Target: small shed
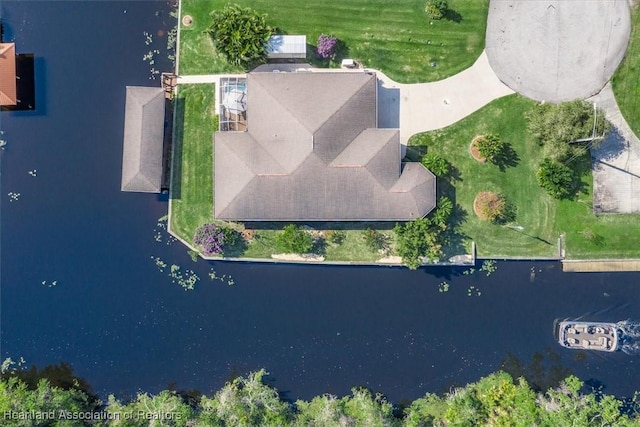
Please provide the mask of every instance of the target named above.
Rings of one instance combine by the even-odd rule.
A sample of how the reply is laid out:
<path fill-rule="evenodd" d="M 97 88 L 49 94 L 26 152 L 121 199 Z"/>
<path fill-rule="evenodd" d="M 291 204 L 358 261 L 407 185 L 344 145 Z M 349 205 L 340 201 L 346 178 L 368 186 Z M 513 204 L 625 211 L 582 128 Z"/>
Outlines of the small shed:
<path fill-rule="evenodd" d="M 146 87 L 126 86 L 126 98 L 121 187 L 121 191 L 159 193 L 161 191 L 163 172 L 163 152 L 165 105 L 165 95 L 163 87 Z"/>
<path fill-rule="evenodd" d="M 270 59 L 306 59 L 306 35 L 276 35 L 271 37 L 266 47 L 267 49 L 267 57 Z"/>
<path fill-rule="evenodd" d="M 16 69 L 16 62 L 15 43 L 0 43 L 0 106 L 14 106 L 17 104 Z"/>

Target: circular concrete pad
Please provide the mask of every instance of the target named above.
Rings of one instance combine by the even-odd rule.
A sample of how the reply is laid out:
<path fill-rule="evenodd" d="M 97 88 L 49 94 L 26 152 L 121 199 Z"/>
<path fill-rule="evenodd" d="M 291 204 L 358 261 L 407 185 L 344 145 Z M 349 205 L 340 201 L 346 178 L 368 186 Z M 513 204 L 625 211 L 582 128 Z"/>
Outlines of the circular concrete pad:
<path fill-rule="evenodd" d="M 486 50 L 490 65 L 501 80 L 515 91 L 535 100 L 551 102 L 559 102 L 592 96 L 602 89 L 624 57 L 630 34 L 631 23 L 629 6 L 626 0 L 491 0 L 487 25 Z"/>

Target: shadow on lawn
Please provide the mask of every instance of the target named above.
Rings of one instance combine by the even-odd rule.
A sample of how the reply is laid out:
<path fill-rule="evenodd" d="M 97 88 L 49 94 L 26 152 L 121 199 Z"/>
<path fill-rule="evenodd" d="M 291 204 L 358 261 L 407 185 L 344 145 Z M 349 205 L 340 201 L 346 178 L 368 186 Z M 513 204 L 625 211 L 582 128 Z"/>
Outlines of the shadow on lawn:
<path fill-rule="evenodd" d="M 462 15 L 456 11 L 452 9 L 447 9 L 443 16 L 444 19 L 457 23 L 460 23 L 462 20 Z"/>
<path fill-rule="evenodd" d="M 343 59 L 349 58 L 350 51 L 349 48 L 343 40 L 337 39 L 334 57 L 330 59 L 324 59 L 318 56 L 317 51 L 317 46 L 309 43 L 306 44 L 307 56 L 306 60 L 315 67 L 322 68 L 333 68 L 340 67 Z"/>
<path fill-rule="evenodd" d="M 468 253 L 464 244 L 470 237 L 460 231 L 463 224 L 467 221 L 468 213 L 461 205 L 457 203 L 456 194 L 456 190 L 454 182 L 462 180 L 461 174 L 458 168 L 449 163 L 449 172 L 443 176 L 437 177 L 437 197 L 448 197 L 452 202 L 454 207 L 448 222 L 448 229 L 445 234 L 446 238 L 446 242 L 443 248 L 444 258 L 448 259 L 453 256 Z"/>
<path fill-rule="evenodd" d="M 185 98 L 178 97 L 174 101 L 175 128 L 173 133 L 174 137 L 171 147 L 172 164 L 173 172 L 173 179 L 171 183 L 170 194 L 171 199 L 181 199 L 181 188 L 183 169 L 182 165 L 183 151 L 184 128 Z"/>
<path fill-rule="evenodd" d="M 495 156 L 491 159 L 491 163 L 495 164 L 499 168 L 501 172 L 505 172 L 507 168 L 516 166 L 519 164 L 520 160 L 519 156 L 510 143 L 506 143 L 501 152 Z"/>

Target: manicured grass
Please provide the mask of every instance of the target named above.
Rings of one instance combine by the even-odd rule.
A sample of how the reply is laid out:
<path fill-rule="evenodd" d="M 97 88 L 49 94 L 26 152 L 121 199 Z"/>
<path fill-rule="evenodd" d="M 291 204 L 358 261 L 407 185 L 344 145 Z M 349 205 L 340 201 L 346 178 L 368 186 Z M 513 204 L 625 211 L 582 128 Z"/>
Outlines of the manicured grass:
<path fill-rule="evenodd" d="M 518 257 L 532 257 L 555 256 L 557 252 L 557 238 L 561 233 L 565 235 L 565 255 L 569 259 L 637 257 L 640 240 L 640 236 L 628 232 L 638 224 L 639 215 L 594 215 L 592 208 L 592 177 L 588 158 L 582 160 L 581 169 L 587 172 L 582 176 L 583 190 L 574 200 L 556 200 L 547 195 L 536 183 L 535 172 L 542 157 L 540 147 L 532 141 L 527 134 L 524 113 L 535 104 L 515 94 L 497 100 L 463 120 L 445 129 L 419 135 L 410 141 L 408 156 L 417 159 L 423 152 L 434 150 L 455 166 L 455 179 L 438 181 L 439 192 L 454 197 L 458 207 L 456 215 L 459 224 L 459 243 L 468 248 L 471 240 L 476 242 L 479 255 L 485 257 L 513 256 Z M 516 166 L 504 168 L 504 172 L 494 165 L 474 161 L 468 151 L 469 143 L 476 134 L 495 133 L 511 144 L 519 159 Z M 485 190 L 501 192 L 516 208 L 516 216 L 510 227 L 481 222 L 473 212 L 473 199 L 478 192 Z M 516 225 L 524 228 L 518 230 Z"/>
<path fill-rule="evenodd" d="M 527 137 L 524 113 L 535 104 L 521 96 L 513 95 L 495 101 L 472 115 L 445 129 L 417 135 L 409 143 L 417 147 L 409 147 L 409 157 L 431 151 L 437 152 L 454 166 L 453 180 L 438 180 L 439 192 L 452 198 L 459 207 L 455 212 L 457 220 L 460 224 L 458 236 L 462 236 L 457 244 L 469 249 L 471 240 L 476 241 L 479 256 L 556 256 L 558 233 L 554 228 L 557 203 L 536 184 L 534 175 L 541 158 L 541 149 Z M 516 209 L 515 221 L 509 225 L 524 227 L 520 230 L 482 221 L 473 213 L 473 200 L 479 191 L 492 191 L 501 193 Z M 510 144 L 515 153 L 510 160 L 513 166 L 505 165 L 503 172 L 498 166 L 489 163 L 480 163 L 473 159 L 469 151 L 469 146 L 474 136 L 488 133 L 496 134 Z M 459 247 L 454 249 L 450 254 L 460 253 Z"/>
<path fill-rule="evenodd" d="M 640 8 L 636 5 L 632 10 L 632 29 L 630 42 L 623 62 L 614 75 L 612 80 L 615 97 L 625 119 L 635 134 L 640 136 Z"/>
<path fill-rule="evenodd" d="M 566 201 L 558 202 L 557 215 L 557 228 L 565 234 L 566 253 L 567 258 L 574 259 L 638 258 L 640 243 L 640 234 L 630 231 L 637 229 L 640 219 L 640 215 L 620 214 L 610 214 L 594 215 L 592 209 L 592 179 L 590 175 L 584 179 L 589 191 L 588 194 L 581 196 L 576 202 Z"/>
<path fill-rule="evenodd" d="M 174 102 L 176 119 L 174 138 L 173 177 L 171 193 L 171 231 L 191 243 L 196 228 L 202 224 L 211 220 L 213 213 L 213 184 L 212 171 L 213 153 L 211 140 L 214 126 L 213 120 L 214 84 L 198 84 L 196 85 L 180 85 L 177 97 Z"/>
<path fill-rule="evenodd" d="M 359 60 L 367 67 L 379 69 L 396 81 L 407 83 L 439 80 L 455 74 L 472 65 L 484 48 L 488 0 L 449 0 L 450 13 L 442 20 L 430 21 L 424 13 L 424 0 L 327 0 L 319 1 L 281 0 L 234 0 L 233 3 L 251 7 L 263 13 L 267 13 L 269 23 L 287 34 L 306 34 L 308 45 L 315 45 L 320 33 L 331 33 L 345 43 L 348 50 L 343 56 Z M 210 37 L 202 32 L 210 25 L 209 11 L 225 6 L 227 0 L 182 0 L 182 15 L 189 14 L 195 19 L 193 25 L 187 28 L 181 24 L 180 59 L 180 74 L 206 74 L 233 71 L 215 52 Z M 314 46 L 308 46 L 308 53 L 314 53 Z"/>

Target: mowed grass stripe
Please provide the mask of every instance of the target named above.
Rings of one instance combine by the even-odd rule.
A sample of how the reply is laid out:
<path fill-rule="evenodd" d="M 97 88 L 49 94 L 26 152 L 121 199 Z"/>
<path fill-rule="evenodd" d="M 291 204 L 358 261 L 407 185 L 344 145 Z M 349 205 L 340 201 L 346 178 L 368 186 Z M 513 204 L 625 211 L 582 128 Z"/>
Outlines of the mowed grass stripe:
<path fill-rule="evenodd" d="M 172 230 L 190 242 L 196 228 L 200 225 L 211 220 L 213 213 L 213 149 L 212 145 L 213 123 L 213 115 L 211 109 L 214 102 L 214 84 L 200 84 L 196 85 L 180 85 L 175 104 L 176 124 L 174 146 L 174 175 L 172 193 Z"/>
<path fill-rule="evenodd" d="M 461 16 L 460 23 L 445 19 L 431 22 L 424 13 L 424 2 L 412 0 L 387 1 L 369 0 L 345 1 L 327 0 L 320 2 L 284 0 L 237 0 L 236 3 L 268 14 L 268 22 L 288 34 L 306 34 L 308 43 L 314 46 L 320 33 L 331 33 L 346 43 L 350 57 L 362 61 L 367 67 L 379 69 L 396 81 L 407 83 L 439 80 L 455 74 L 470 66 L 480 54 L 484 46 L 488 0 L 449 0 L 450 8 Z M 217 58 L 212 61 L 206 61 L 207 56 L 215 56 L 213 47 L 202 40 L 208 37 L 203 31 L 211 24 L 210 11 L 224 6 L 228 2 L 221 0 L 183 0 L 183 14 L 190 14 L 196 18 L 191 28 L 181 27 L 181 49 L 188 53 L 188 59 L 181 61 L 180 74 L 204 74 L 233 71 L 232 67 L 224 64 Z"/>

